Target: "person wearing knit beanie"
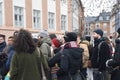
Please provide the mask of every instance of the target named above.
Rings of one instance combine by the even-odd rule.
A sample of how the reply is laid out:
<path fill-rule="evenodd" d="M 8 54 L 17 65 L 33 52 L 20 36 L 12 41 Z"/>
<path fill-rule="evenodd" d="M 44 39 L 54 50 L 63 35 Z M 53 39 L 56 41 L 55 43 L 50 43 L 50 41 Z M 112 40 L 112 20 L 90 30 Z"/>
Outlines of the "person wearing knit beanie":
<path fill-rule="evenodd" d="M 103 31 L 101 29 L 97 29 L 92 32 L 94 32 L 101 36 L 102 37 L 103 35 Z"/>
<path fill-rule="evenodd" d="M 47 30 L 42 30 L 41 32 L 40 30 L 39 36 L 41 37 L 45 37 L 49 36 L 49 34 Z"/>

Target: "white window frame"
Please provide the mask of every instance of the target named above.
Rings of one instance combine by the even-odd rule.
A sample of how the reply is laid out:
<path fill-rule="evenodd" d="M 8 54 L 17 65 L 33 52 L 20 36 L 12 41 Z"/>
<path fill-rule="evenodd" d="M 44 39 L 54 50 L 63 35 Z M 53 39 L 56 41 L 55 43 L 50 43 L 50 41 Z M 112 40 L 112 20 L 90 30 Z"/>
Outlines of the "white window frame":
<path fill-rule="evenodd" d="M 48 25 L 49 29 L 55 29 L 55 13 L 51 12 L 48 12 Z"/>
<path fill-rule="evenodd" d="M 24 11 L 23 7 L 15 6 L 14 7 L 14 21 L 15 27 L 24 27 Z"/>
<path fill-rule="evenodd" d="M 61 15 L 61 30 L 65 31 L 67 26 L 66 23 L 67 25 L 67 16 L 65 15 Z"/>
<path fill-rule="evenodd" d="M 39 10 L 34 9 L 33 12 L 33 28 L 36 29 L 41 29 L 41 11 Z"/>

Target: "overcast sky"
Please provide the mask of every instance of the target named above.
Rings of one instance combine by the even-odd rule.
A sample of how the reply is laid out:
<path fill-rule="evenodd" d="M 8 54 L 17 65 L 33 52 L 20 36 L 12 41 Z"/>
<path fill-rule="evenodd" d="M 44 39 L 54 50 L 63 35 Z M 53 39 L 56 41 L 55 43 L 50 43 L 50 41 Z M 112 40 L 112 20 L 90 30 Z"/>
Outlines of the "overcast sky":
<path fill-rule="evenodd" d="M 102 10 L 104 10 L 108 12 L 110 12 L 113 6 L 116 2 L 116 0 L 81 0 L 84 7 L 85 7 L 84 12 L 85 10 L 85 16 L 98 16 L 101 11 L 102 13 Z"/>

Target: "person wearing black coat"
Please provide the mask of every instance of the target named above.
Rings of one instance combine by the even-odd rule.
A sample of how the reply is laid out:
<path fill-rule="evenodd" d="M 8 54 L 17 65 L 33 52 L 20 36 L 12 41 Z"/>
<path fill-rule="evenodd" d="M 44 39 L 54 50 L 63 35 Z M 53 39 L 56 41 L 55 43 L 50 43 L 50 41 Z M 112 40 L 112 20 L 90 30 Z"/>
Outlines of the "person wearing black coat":
<path fill-rule="evenodd" d="M 5 37 L 5 35 L 1 34 L 0 34 L 0 51 L 1 53 L 6 46 Z"/>
<path fill-rule="evenodd" d="M 119 35 L 117 39 L 114 41 L 116 42 L 115 53 L 113 59 L 108 60 L 106 63 L 107 66 L 110 67 L 114 68 L 119 67 L 111 73 L 111 80 L 120 80 L 120 27 L 117 31 Z"/>
<path fill-rule="evenodd" d="M 97 74 L 94 74 L 95 73 L 94 69 L 98 69 L 98 71 L 102 73 L 104 76 L 103 75 L 104 79 L 102 80 L 108 80 L 108 77 L 106 75 L 106 61 L 111 58 L 110 53 L 109 46 L 104 40 L 104 38 L 102 38 L 103 34 L 103 31 L 100 29 L 98 29 L 94 31 L 94 36 L 93 34 L 94 40 L 94 49 L 91 60 L 93 71 L 93 75 L 94 80 L 101 80 L 98 78 L 99 77 L 95 75 Z"/>
<path fill-rule="evenodd" d="M 55 59 L 57 60 L 59 58 L 58 62 L 59 60 L 59 67 L 60 67 L 58 71 L 57 72 L 57 79 L 60 80 L 71 80 L 70 77 L 71 79 L 70 75 L 74 75 L 76 72 L 82 68 L 82 55 L 83 49 L 82 49 L 77 46 L 77 41 L 76 43 L 77 38 L 77 34 L 73 32 L 68 32 L 64 37 L 64 38 L 66 42 L 64 46 L 64 49 L 55 55 L 59 57 Z M 51 67 L 52 63 L 51 65 L 49 61 L 49 64 Z"/>

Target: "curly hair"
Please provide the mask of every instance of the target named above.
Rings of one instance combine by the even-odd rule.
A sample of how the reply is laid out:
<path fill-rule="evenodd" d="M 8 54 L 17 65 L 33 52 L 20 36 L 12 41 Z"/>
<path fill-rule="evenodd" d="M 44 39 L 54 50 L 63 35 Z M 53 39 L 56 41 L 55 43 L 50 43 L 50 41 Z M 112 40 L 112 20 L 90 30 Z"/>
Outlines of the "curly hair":
<path fill-rule="evenodd" d="M 21 52 L 28 53 L 33 53 L 34 52 L 36 47 L 31 35 L 32 34 L 28 31 L 23 29 L 20 29 L 17 36 L 15 37 L 14 44 L 13 43 L 14 48 L 17 53 L 23 53 Z"/>

